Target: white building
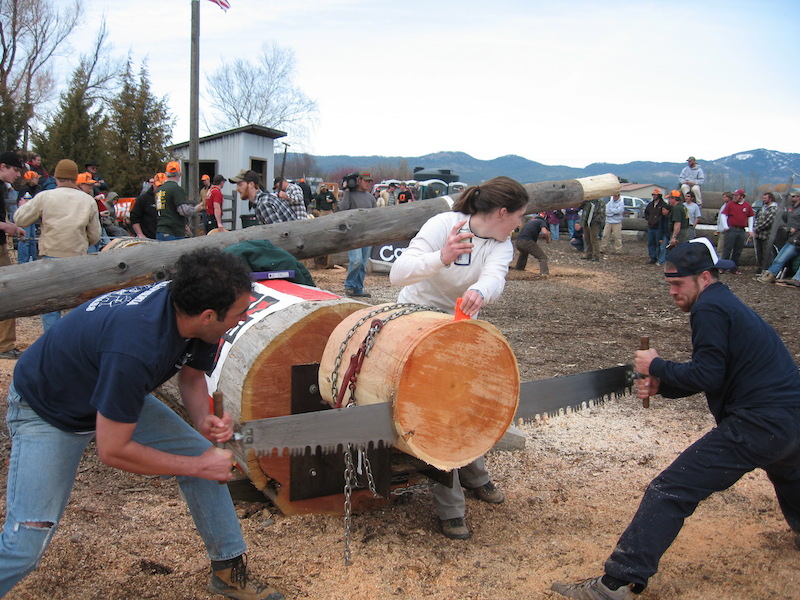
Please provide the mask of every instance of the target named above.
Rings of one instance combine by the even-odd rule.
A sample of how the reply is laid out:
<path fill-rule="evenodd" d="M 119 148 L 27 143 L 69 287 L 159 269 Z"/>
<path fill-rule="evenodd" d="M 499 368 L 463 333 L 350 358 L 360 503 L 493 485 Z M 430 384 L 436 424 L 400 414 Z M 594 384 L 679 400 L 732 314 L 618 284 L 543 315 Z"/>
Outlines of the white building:
<path fill-rule="evenodd" d="M 287 136 L 285 132 L 258 125 L 251 124 L 199 138 L 199 177 L 206 174 L 213 178 L 219 172 L 227 179 L 236 175 L 243 169 L 252 170 L 259 174 L 266 189 L 271 189 L 275 171 L 274 140 Z M 233 185 L 228 182 L 223 188 L 223 222 L 227 229 L 242 229 L 242 216 L 251 214 L 247 202 L 239 198 Z M 184 174 L 188 171 L 189 153 L 189 141 L 170 146 L 166 149 L 177 159 L 181 161 Z M 188 189 L 188 181 L 184 179 L 182 185 Z"/>

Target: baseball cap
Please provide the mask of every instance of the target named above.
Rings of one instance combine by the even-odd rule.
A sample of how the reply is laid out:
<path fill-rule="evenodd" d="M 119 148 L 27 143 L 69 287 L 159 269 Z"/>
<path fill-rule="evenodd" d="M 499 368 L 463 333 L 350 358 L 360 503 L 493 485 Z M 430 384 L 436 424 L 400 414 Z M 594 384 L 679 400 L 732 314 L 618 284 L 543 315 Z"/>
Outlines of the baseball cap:
<path fill-rule="evenodd" d="M 76 182 L 77 185 L 84 184 L 95 184 L 97 181 L 92 178 L 92 174 L 88 172 L 84 172 L 77 175 Z"/>
<path fill-rule="evenodd" d="M 171 161 L 167 163 L 165 170 L 167 174 L 180 173 L 181 171 L 180 163 L 176 161 Z"/>
<path fill-rule="evenodd" d="M 201 181 L 205 181 L 206 180 L 210 181 L 210 176 L 207 174 L 203 174 L 201 177 Z"/>
<path fill-rule="evenodd" d="M 93 160 L 91 160 L 85 163 L 85 168 L 87 168 L 90 166 L 99 166 L 97 162 Z"/>
<path fill-rule="evenodd" d="M 7 166 L 22 169 L 24 168 L 22 161 L 18 155 L 15 152 L 8 151 L 0 153 L 0 163 L 6 164 Z"/>
<path fill-rule="evenodd" d="M 661 190 L 657 188 L 654 188 L 651 194 L 652 195 L 659 195 L 661 194 Z"/>
<path fill-rule="evenodd" d="M 359 174 L 359 178 L 366 181 L 373 181 L 373 179 L 370 173 L 365 171 L 366 172 L 362 172 Z"/>
<path fill-rule="evenodd" d="M 28 170 L 24 175 L 24 180 L 29 180 L 35 178 L 39 178 L 40 176 L 37 172 Z"/>
<path fill-rule="evenodd" d="M 155 188 L 156 187 L 158 187 L 164 183 L 167 179 L 166 174 L 162 172 L 158 172 L 160 173 L 155 174 L 153 178 Z"/>
<path fill-rule="evenodd" d="M 665 277 L 682 277 L 696 275 L 710 269 L 735 269 L 737 264 L 733 261 L 719 258 L 714 247 L 708 239 L 703 237 L 678 244 L 666 257 L 666 263 L 675 267 L 676 272 L 665 272 Z"/>
<path fill-rule="evenodd" d="M 734 191 L 734 195 L 746 196 L 745 191 L 742 189 L 738 189 Z"/>
<path fill-rule="evenodd" d="M 236 184 L 243 181 L 248 182 L 252 182 L 261 187 L 261 180 L 259 175 L 255 171 L 251 170 L 242 169 L 237 175 L 229 179 L 230 183 Z"/>
<path fill-rule="evenodd" d="M 688 161 L 696 161 L 696 158 L 693 156 L 691 156 L 686 159 L 688 163 Z"/>
<path fill-rule="evenodd" d="M 671 197 L 676 197 L 676 198 L 681 196 L 681 194 L 679 190 L 672 190 L 669 195 Z"/>

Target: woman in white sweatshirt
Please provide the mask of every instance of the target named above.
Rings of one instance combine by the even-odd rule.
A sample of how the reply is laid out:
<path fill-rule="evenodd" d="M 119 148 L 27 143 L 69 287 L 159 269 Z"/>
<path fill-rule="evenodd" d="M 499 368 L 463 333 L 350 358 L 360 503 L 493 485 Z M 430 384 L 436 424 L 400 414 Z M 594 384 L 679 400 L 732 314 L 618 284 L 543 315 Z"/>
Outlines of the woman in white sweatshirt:
<path fill-rule="evenodd" d="M 462 297 L 461 311 L 474 318 L 483 305 L 497 299 L 504 289 L 506 275 L 514 253 L 510 235 L 519 226 L 529 201 L 528 195 L 522 185 L 507 177 L 497 177 L 477 186 L 471 186 L 459 195 L 453 206 L 453 211 L 436 215 L 424 224 L 409 246 L 393 264 L 390 275 L 392 285 L 404 285 L 398 297 L 398 302 L 433 306 L 453 314 L 457 297 Z M 465 500 L 462 485 L 473 491 L 478 499 L 492 503 L 504 502 L 505 496 L 491 481 L 482 457 L 455 472 L 452 489 L 437 483 L 432 490 L 444 536 L 453 539 L 468 539 L 471 534 L 464 520 Z"/>

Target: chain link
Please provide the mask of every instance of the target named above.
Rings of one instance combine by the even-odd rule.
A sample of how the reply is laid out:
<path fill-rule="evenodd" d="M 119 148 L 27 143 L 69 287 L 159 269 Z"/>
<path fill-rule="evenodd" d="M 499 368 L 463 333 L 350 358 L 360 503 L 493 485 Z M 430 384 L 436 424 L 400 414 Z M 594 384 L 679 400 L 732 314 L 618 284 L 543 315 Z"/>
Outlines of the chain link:
<path fill-rule="evenodd" d="M 423 311 L 446 313 L 447 312 L 439 308 L 407 303 L 397 303 L 379 307 L 371 311 L 359 319 L 346 334 L 340 346 L 340 348 L 335 360 L 331 376 L 331 388 L 332 392 L 331 396 L 336 402 L 339 396 L 338 385 L 339 372 L 347 345 L 358 329 L 365 323 L 374 317 L 381 314 L 392 311 L 397 311 L 381 321 L 381 327 L 391 320 L 410 314 Z M 369 350 L 374 343 L 374 339 L 375 333 L 372 333 L 372 326 L 366 338 L 370 340 Z M 342 384 L 349 385 L 349 381 Z"/>
<path fill-rule="evenodd" d="M 352 451 L 352 445 L 348 443 L 344 453 L 345 465 L 344 477 L 345 481 L 344 488 L 344 494 L 345 498 L 344 503 L 344 524 L 345 528 L 344 539 L 344 560 L 345 566 L 351 565 L 351 552 L 350 548 L 352 524 L 351 522 L 352 508 L 351 498 L 353 486 L 357 483 L 353 466 Z"/>
<path fill-rule="evenodd" d="M 391 491 L 389 495 L 396 496 L 400 496 L 413 493 L 419 491 L 428 490 L 432 485 L 430 481 L 427 481 L 403 487 L 399 487 Z"/>
<path fill-rule="evenodd" d="M 371 325 L 366 336 L 359 349 L 351 358 L 351 366 L 348 370 L 348 381 L 344 382 L 349 388 L 351 392 L 350 398 L 346 406 L 352 406 L 355 402 L 356 381 L 364 359 L 374 345 L 376 336 L 387 322 L 405 315 L 426 311 L 447 313 L 441 309 L 414 304 L 397 303 L 380 307 L 370 312 L 358 320 L 346 334 L 334 363 L 331 379 L 332 398 L 337 405 L 341 404 L 338 395 L 338 374 L 347 345 L 361 325 L 378 315 L 392 311 L 396 311 L 382 319 L 375 319 Z M 351 564 L 352 507 L 352 492 L 358 483 L 353 462 L 353 445 L 348 443 L 344 452 L 345 467 L 344 474 L 344 562 L 346 567 Z M 380 497 L 377 491 L 371 466 L 366 450 L 362 454 L 368 486 L 374 497 Z"/>

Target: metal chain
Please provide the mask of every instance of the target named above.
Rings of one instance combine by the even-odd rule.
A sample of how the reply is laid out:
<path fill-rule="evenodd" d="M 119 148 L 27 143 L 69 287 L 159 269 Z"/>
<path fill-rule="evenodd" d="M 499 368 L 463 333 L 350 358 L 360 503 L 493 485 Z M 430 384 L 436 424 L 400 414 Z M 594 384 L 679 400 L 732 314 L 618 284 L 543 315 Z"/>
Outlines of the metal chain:
<path fill-rule="evenodd" d="M 368 457 L 367 451 L 365 448 L 363 451 L 363 457 L 364 461 L 365 471 L 367 478 L 368 487 L 372 493 L 374 498 L 381 497 L 377 492 L 372 470 L 370 461 Z"/>
<path fill-rule="evenodd" d="M 345 529 L 344 538 L 344 560 L 345 566 L 351 565 L 351 552 L 350 548 L 352 527 L 352 494 L 353 488 L 357 486 L 358 482 L 354 466 L 352 454 L 353 446 L 349 442 L 344 452 L 345 467 L 344 476 L 345 483 L 344 486 L 344 525 Z M 363 460 L 369 488 L 375 498 L 381 497 L 377 492 L 371 465 L 365 449 L 363 452 Z"/>
<path fill-rule="evenodd" d="M 375 316 L 391 311 L 397 311 L 381 321 L 383 325 L 396 318 L 417 312 L 426 311 L 446 313 L 444 310 L 434 307 L 420 305 L 407 303 L 397 303 L 379 307 L 360 318 L 351 328 L 345 336 L 340 346 L 340 348 L 335 360 L 331 376 L 331 383 L 332 397 L 335 401 L 338 397 L 338 380 L 339 372 L 347 345 L 360 327 Z M 371 338 L 371 343 L 374 343 L 374 333 Z"/>
<path fill-rule="evenodd" d="M 390 495 L 395 496 L 400 496 L 413 493 L 419 491 L 430 489 L 431 485 L 430 481 L 425 481 L 425 482 L 397 488 L 391 491 Z"/>
<path fill-rule="evenodd" d="M 344 503 L 344 524 L 345 528 L 344 541 L 344 560 L 345 566 L 349 566 L 351 562 L 351 553 L 350 549 L 352 522 L 351 521 L 352 507 L 351 498 L 353 486 L 357 483 L 353 466 L 352 451 L 352 445 L 348 443 L 344 452 L 345 466 L 344 477 L 345 481 L 344 488 L 344 494 L 345 498 Z"/>
<path fill-rule="evenodd" d="M 397 311 L 382 320 L 375 318 L 358 352 L 350 357 L 358 362 L 354 365 L 347 384 L 350 389 L 351 393 L 347 406 L 355 404 L 355 392 L 356 380 L 363 360 L 374 345 L 376 335 L 388 321 L 420 311 L 447 312 L 435 307 L 428 307 L 415 304 L 408 304 L 398 303 L 381 307 L 370 312 L 358 320 L 347 333 L 342 343 L 338 354 L 335 360 L 331 380 L 332 398 L 338 403 L 338 373 L 347 344 L 355 334 L 358 328 L 377 315 L 391 311 Z M 358 483 L 354 467 L 352 453 L 352 444 L 348 443 L 344 452 L 345 467 L 344 474 L 344 525 L 345 529 L 344 538 L 344 562 L 346 567 L 351 564 L 352 505 L 352 490 Z M 363 454 L 364 464 L 368 486 L 374 497 L 381 497 L 377 492 L 370 461 L 365 450 Z"/>

